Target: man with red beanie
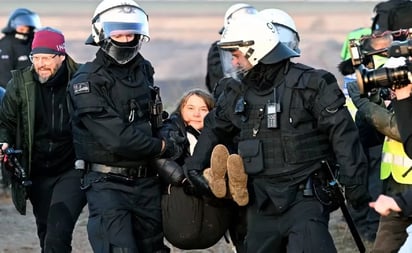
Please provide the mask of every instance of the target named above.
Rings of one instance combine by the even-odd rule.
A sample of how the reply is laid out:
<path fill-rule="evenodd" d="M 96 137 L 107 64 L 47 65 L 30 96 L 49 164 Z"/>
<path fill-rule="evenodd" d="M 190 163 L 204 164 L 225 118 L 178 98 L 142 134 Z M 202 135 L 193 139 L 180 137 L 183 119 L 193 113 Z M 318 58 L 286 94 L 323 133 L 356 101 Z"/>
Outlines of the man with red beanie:
<path fill-rule="evenodd" d="M 12 187 L 13 202 L 20 213 L 24 215 L 25 211 L 26 197 L 31 201 L 37 226 L 37 232 L 43 252 L 71 252 L 72 233 L 76 222 L 86 202 L 86 198 L 80 187 L 81 172 L 74 169 L 75 157 L 71 130 L 69 122 L 70 118 L 66 101 L 66 88 L 70 79 L 80 66 L 67 55 L 65 49 L 65 40 L 63 35 L 59 30 L 47 27 L 36 32 L 34 36 L 30 58 L 32 66 L 12 72 L 12 77 L 7 86 L 7 90 L 0 109 L 0 140 L 3 144 L 1 150 L 3 154 L 11 147 L 22 150 L 21 164 L 25 169 L 32 183 L 30 187 L 24 188 L 14 181 Z"/>

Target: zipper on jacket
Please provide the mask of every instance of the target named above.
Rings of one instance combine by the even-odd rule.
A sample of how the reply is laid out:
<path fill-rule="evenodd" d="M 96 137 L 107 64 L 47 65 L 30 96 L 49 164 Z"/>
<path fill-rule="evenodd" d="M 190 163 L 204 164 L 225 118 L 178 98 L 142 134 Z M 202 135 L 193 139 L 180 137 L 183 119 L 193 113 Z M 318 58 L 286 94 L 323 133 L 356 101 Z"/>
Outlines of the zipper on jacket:
<path fill-rule="evenodd" d="M 64 121 L 63 123 L 64 117 L 63 104 L 59 104 L 60 120 L 60 133 L 63 133 L 63 127 Z"/>

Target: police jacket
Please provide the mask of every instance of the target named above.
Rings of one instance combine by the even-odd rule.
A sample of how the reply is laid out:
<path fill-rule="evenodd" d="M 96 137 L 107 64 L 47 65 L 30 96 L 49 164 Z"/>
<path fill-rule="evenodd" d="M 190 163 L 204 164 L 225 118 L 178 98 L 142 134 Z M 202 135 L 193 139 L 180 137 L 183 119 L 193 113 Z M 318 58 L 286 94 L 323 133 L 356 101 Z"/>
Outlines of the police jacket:
<path fill-rule="evenodd" d="M 20 69 L 32 65 L 29 59 L 29 55 L 31 51 L 31 45 L 32 39 L 24 40 L 19 39 L 15 38 L 15 33 L 7 34 L 0 40 L 0 85 L 5 88 L 7 84 L 11 77 L 11 71 L 15 69 Z"/>
<path fill-rule="evenodd" d="M 150 120 L 149 104 L 152 100 L 153 75 L 154 71 L 150 63 L 139 54 L 130 62 L 124 65 L 117 64 L 101 50 L 99 50 L 94 61 L 86 63 L 77 73 L 69 85 L 69 90 L 73 119 L 72 123 L 75 148 L 77 158 L 92 163 L 97 163 L 106 165 L 132 168 L 144 164 L 161 153 L 162 144 L 161 139 L 153 136 Z"/>
<path fill-rule="evenodd" d="M 258 64 L 250 71 L 241 83 L 235 82 L 230 78 L 226 89 L 219 99 L 215 110 L 208 114 L 205 121 L 205 126 L 200 136 L 193 157 L 188 159 L 188 167 L 192 169 L 200 169 L 206 168 L 213 146 L 219 143 L 224 143 L 239 137 L 238 150 L 245 164 L 251 161 L 257 160 L 252 166 L 259 162 L 255 157 L 259 150 L 262 150 L 264 160 L 260 171 L 253 171 L 252 175 L 246 170 L 251 178 L 265 177 L 280 182 L 298 183 L 303 181 L 314 171 L 320 168 L 320 160 L 336 159 L 340 166 L 340 179 L 343 184 L 350 185 L 365 183 L 366 159 L 362 152 L 356 127 L 347 108 L 344 106 L 345 98 L 332 74 L 323 70 L 317 70 L 301 64 L 295 64 L 287 60 L 280 63 L 270 65 Z M 275 110 L 277 114 L 278 126 L 270 129 L 268 121 Z M 278 104 L 273 108 L 267 109 L 274 104 Z"/>
<path fill-rule="evenodd" d="M 402 143 L 406 154 L 412 159 L 412 132 L 411 128 L 412 122 L 412 109 L 411 111 L 412 105 L 412 97 L 408 97 L 408 98 L 400 100 L 394 100 L 393 105 L 395 111 L 397 116 L 397 122 L 399 130 Z"/>
<path fill-rule="evenodd" d="M 8 84 L 7 89 L 0 110 L 0 142 L 6 142 L 13 146 L 14 145 L 23 150 L 23 158 L 22 162 L 23 166 L 31 172 L 38 168 L 33 168 L 34 164 L 43 171 L 37 170 L 35 173 L 50 175 L 59 173 L 63 170 L 73 168 L 74 162 L 74 149 L 72 143 L 72 137 L 69 122 L 70 119 L 67 108 L 66 91 L 68 81 L 80 66 L 67 55 L 63 64 L 54 77 L 44 84 L 40 84 L 37 79 L 37 74 L 32 66 L 21 70 L 16 70 L 12 72 L 12 78 Z"/>

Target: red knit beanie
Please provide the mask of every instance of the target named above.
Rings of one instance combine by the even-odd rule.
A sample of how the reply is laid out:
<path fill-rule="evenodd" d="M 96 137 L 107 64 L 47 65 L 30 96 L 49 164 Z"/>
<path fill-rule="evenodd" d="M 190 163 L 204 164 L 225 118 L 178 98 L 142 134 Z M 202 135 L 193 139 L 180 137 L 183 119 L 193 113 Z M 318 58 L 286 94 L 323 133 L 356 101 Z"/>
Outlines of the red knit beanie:
<path fill-rule="evenodd" d="M 60 31 L 50 27 L 46 27 L 42 29 L 35 32 L 34 37 L 32 44 L 32 49 L 31 54 L 38 54 L 42 53 L 47 54 L 54 54 L 63 55 L 66 53 L 65 48 L 65 40 L 64 36 Z"/>

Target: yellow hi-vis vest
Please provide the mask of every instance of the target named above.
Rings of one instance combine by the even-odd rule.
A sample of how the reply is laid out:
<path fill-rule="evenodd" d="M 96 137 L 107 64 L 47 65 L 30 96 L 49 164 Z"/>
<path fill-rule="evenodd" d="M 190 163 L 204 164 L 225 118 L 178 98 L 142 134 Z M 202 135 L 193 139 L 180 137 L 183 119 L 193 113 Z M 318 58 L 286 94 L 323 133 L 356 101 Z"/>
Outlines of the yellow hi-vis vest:
<path fill-rule="evenodd" d="M 351 115 L 353 120 L 355 120 L 355 118 L 357 110 L 356 106 L 354 105 L 350 97 L 346 97 L 346 105 Z"/>
<path fill-rule="evenodd" d="M 381 180 L 388 178 L 392 174 L 393 179 L 398 183 L 403 184 L 412 184 L 412 160 L 405 154 L 402 143 L 391 139 L 385 136 L 382 152 L 382 158 L 380 176 Z"/>

